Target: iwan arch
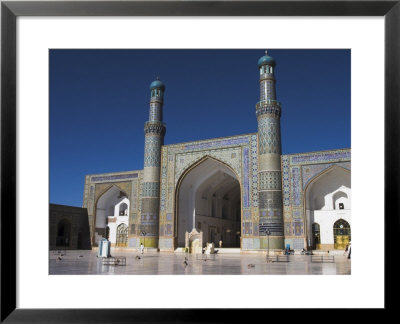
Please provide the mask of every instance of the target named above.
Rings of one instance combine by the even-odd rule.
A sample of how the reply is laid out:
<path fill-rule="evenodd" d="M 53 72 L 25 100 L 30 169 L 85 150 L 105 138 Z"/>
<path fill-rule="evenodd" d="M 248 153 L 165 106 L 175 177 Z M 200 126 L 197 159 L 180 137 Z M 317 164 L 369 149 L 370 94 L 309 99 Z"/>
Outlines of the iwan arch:
<path fill-rule="evenodd" d="M 223 242 L 223 247 L 239 248 L 243 251 L 263 251 L 268 248 L 279 251 L 288 246 L 292 249 L 342 249 L 351 238 L 351 211 L 350 149 L 343 149 L 286 155 L 281 155 L 281 134 L 280 121 L 282 108 L 276 97 L 274 72 L 276 65 L 275 60 L 266 54 L 258 60 L 260 96 L 255 109 L 258 126 L 256 133 L 170 145 L 163 145 L 166 128 L 163 119 L 165 85 L 159 79 L 151 83 L 149 117 L 144 127 L 145 137 L 144 170 L 91 175 L 85 176 L 84 201 L 83 205 L 88 211 L 92 243 L 95 247 L 102 237 L 107 237 L 114 246 L 137 249 L 142 241 L 145 246 L 163 251 L 174 251 L 185 246 L 185 235 L 194 229 L 203 235 L 203 247 L 206 242 Z"/>

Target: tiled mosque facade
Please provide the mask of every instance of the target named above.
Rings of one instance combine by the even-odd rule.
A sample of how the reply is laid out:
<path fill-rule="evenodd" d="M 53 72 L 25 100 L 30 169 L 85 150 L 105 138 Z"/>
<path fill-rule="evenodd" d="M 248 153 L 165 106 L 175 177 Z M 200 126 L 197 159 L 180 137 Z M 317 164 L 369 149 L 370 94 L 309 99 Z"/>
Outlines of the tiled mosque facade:
<path fill-rule="evenodd" d="M 151 84 L 149 119 L 145 124 L 145 149 L 143 170 L 90 175 L 85 176 L 83 207 L 88 210 L 91 237 L 94 247 L 102 236 L 107 236 L 114 246 L 137 248 L 142 241 L 146 247 L 156 248 L 162 251 L 173 251 L 181 247 L 178 238 L 182 231 L 190 231 L 194 228 L 205 235 L 203 242 L 227 241 L 243 251 L 272 249 L 335 248 L 343 248 L 338 243 L 337 235 L 344 233 L 334 228 L 329 232 L 336 237 L 324 239 L 324 227 L 333 225 L 314 224 L 314 215 L 325 213 L 336 225 L 341 213 L 335 210 L 335 203 L 347 207 L 346 222 L 350 223 L 349 213 L 350 167 L 350 149 L 346 149 L 286 155 L 281 154 L 281 131 L 280 127 L 281 105 L 276 99 L 274 72 L 276 61 L 266 53 L 258 62 L 260 75 L 260 100 L 256 105 L 258 133 L 169 145 L 163 145 L 166 130 L 162 120 L 162 111 L 165 87 L 158 79 Z M 315 185 L 328 187 L 323 180 L 325 174 L 344 180 L 343 186 L 339 180 L 331 190 L 335 195 L 320 197 L 311 188 Z M 307 190 L 317 198 L 309 197 L 307 201 L 326 200 L 328 196 L 337 199 L 330 204 L 321 205 L 322 212 L 314 213 L 314 203 L 306 203 Z M 222 179 L 229 179 L 231 184 L 225 186 Z M 209 167 L 200 170 L 203 163 L 209 163 Z"/>

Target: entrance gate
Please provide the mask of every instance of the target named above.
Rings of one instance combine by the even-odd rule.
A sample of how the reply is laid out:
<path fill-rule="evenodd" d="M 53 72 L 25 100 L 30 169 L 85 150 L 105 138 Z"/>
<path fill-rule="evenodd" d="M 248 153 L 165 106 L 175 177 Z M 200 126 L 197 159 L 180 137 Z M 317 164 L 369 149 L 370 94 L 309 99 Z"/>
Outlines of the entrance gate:
<path fill-rule="evenodd" d="M 128 237 L 128 226 L 124 224 L 120 224 L 117 229 L 116 243 L 116 247 L 127 247 Z"/>
<path fill-rule="evenodd" d="M 334 223 L 333 231 L 334 237 L 334 248 L 337 249 L 345 249 L 346 245 L 350 242 L 351 238 L 351 234 L 350 227 L 349 223 L 342 219 L 340 219 Z"/>

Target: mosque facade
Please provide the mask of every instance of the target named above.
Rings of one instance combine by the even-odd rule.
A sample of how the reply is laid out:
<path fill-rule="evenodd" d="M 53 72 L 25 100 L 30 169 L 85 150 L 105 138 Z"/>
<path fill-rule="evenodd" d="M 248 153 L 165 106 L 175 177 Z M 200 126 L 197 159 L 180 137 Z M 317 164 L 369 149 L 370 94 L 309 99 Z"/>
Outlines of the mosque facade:
<path fill-rule="evenodd" d="M 331 250 L 344 248 L 351 239 L 351 149 L 346 149 L 282 155 L 280 122 L 282 107 L 276 97 L 275 80 L 276 61 L 267 54 L 258 60 L 260 97 L 255 106 L 258 128 L 256 133 L 177 144 L 164 145 L 166 127 L 163 121 L 163 109 L 165 86 L 159 79 L 150 84 L 150 97 L 149 118 L 144 127 L 145 139 L 144 170 L 85 175 L 83 206 L 88 212 L 91 242 L 95 247 L 101 238 L 107 237 L 115 247 L 138 248 L 140 244 L 163 251 L 175 251 L 187 246 L 188 233 L 201 233 L 203 246 L 207 242 L 229 248 L 240 248 L 242 252 L 267 249 L 281 250 L 287 247 L 294 250 L 311 249 Z"/>

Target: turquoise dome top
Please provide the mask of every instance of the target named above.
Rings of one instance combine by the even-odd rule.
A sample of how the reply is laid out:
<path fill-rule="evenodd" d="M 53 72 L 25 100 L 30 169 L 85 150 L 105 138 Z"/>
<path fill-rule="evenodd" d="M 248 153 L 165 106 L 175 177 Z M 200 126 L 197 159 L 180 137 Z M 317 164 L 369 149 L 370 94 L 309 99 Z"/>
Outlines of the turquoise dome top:
<path fill-rule="evenodd" d="M 266 55 L 262 57 L 258 60 L 258 65 L 259 67 L 263 65 L 269 65 L 274 67 L 276 63 L 274 58 L 273 58 L 266 53 Z"/>
<path fill-rule="evenodd" d="M 159 89 L 163 90 L 165 89 L 165 85 L 159 80 L 158 79 L 154 81 L 150 84 L 150 90 L 155 89 Z"/>

